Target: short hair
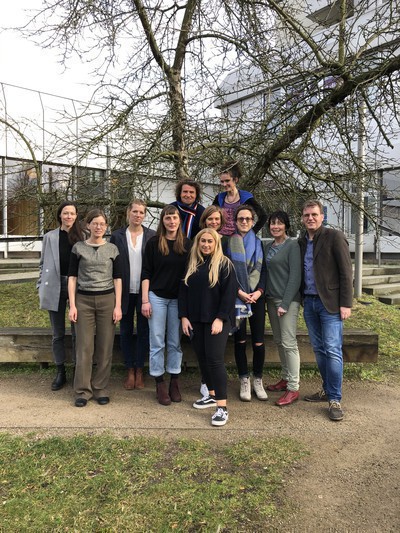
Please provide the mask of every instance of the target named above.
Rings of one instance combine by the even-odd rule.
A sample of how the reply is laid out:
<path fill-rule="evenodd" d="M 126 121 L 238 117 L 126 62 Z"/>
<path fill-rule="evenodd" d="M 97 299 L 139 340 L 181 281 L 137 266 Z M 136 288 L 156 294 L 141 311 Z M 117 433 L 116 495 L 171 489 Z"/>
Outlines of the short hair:
<path fill-rule="evenodd" d="M 98 208 L 94 208 L 87 213 L 86 218 L 85 220 L 87 224 L 90 224 L 92 222 L 94 218 L 100 217 L 100 216 L 104 218 L 106 224 L 108 224 L 108 220 L 106 215 L 105 215 L 104 211 Z"/>
<path fill-rule="evenodd" d="M 237 161 L 232 160 L 225 162 L 220 168 L 220 174 L 227 173 L 231 175 L 235 180 L 239 180 L 242 176 L 242 170 L 239 162 Z"/>
<path fill-rule="evenodd" d="M 313 199 L 308 199 L 303 205 L 302 211 L 303 213 L 306 208 L 318 206 L 317 207 L 319 208 L 321 214 L 323 214 L 323 205 L 319 200 Z"/>
<path fill-rule="evenodd" d="M 251 205 L 246 204 L 243 204 L 239 205 L 235 212 L 234 216 L 234 220 L 237 221 L 238 216 L 239 212 L 243 210 L 247 210 L 251 212 L 253 219 L 256 219 L 257 217 L 256 213 L 254 209 Z"/>
<path fill-rule="evenodd" d="M 182 187 L 185 185 L 191 186 L 191 187 L 195 188 L 196 192 L 196 199 L 195 201 L 199 203 L 201 202 L 201 188 L 200 184 L 196 181 L 192 179 L 188 178 L 187 178 L 180 180 L 177 184 L 175 188 L 175 193 L 176 199 L 179 203 L 181 200 L 181 195 Z"/>
<path fill-rule="evenodd" d="M 214 205 L 211 205 L 206 208 L 202 214 L 199 223 L 199 225 L 201 229 L 205 229 L 207 227 L 206 224 L 206 219 L 210 216 L 215 213 L 219 213 L 221 218 L 221 227 L 225 225 L 226 221 L 226 218 L 224 210 L 218 206 Z"/>
<path fill-rule="evenodd" d="M 268 228 L 274 220 L 278 220 L 285 225 L 285 232 L 287 233 L 290 228 L 290 222 L 288 214 L 284 211 L 280 210 L 278 210 L 270 214 L 267 222 Z"/>

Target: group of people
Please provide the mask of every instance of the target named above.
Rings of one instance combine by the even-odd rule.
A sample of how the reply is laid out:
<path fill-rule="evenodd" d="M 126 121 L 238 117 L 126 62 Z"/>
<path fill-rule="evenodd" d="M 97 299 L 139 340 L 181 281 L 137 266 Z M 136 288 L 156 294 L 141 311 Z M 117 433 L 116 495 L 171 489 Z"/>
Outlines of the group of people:
<path fill-rule="evenodd" d="M 127 373 L 123 385 L 127 390 L 144 388 L 144 364 L 149 353 L 149 373 L 155 379 L 156 397 L 161 406 L 182 401 L 179 382 L 182 360 L 181 333 L 190 337 L 201 371 L 200 398 L 192 404 L 195 409 L 216 408 L 210 420 L 213 426 L 224 426 L 228 420 L 227 399 L 227 375 L 224 358 L 228 336 L 232 333 L 242 401 L 250 401 L 253 393 L 261 401 L 269 399 L 263 383 L 265 355 L 264 334 L 266 309 L 282 366 L 281 380 L 265 388 L 283 393 L 275 403 L 283 408 L 299 399 L 300 359 L 296 336 L 297 320 L 302 299 L 304 303 L 304 315 L 322 379 L 322 390 L 304 399 L 311 401 L 329 401 L 329 418 L 341 421 L 342 355 L 342 321 L 350 316 L 352 299 L 352 272 L 347 242 L 342 232 L 323 227 L 324 214 L 321 202 L 314 200 L 306 203 L 302 212 L 306 233 L 297 241 L 289 238 L 290 221 L 287 213 L 278 210 L 268 217 L 251 193 L 238 189 L 241 172 L 237 162 L 229 162 L 221 169 L 220 180 L 224 191 L 217 195 L 212 205 L 205 208 L 201 205 L 201 189 L 197 182 L 187 179 L 177 183 L 175 202 L 163 208 L 156 233 L 143 225 L 146 214 L 146 203 L 136 198 L 127 206 L 127 226 L 113 232 L 109 243 L 104 237 L 108 223 L 105 213 L 97 208 L 86 215 L 86 227 L 80 227 L 76 203 L 67 201 L 60 205 L 57 214 L 60 227 L 44 235 L 38 284 L 41 309 L 48 309 L 53 332 L 53 351 L 57 372 L 51 390 L 59 390 L 66 383 L 64 338 L 65 334 L 65 314 L 68 299 L 75 360 L 74 385 L 76 407 L 84 407 L 92 397 L 102 406 L 110 402 L 108 384 L 110 378 L 115 326 L 120 321 L 120 342 Z M 247 359 L 247 321 L 249 322 L 252 353 L 252 380 Z M 266 223 L 273 242 L 265 245 L 256 234 Z M 134 320 L 138 336 L 134 342 Z M 169 384 L 164 378 L 169 373 Z"/>

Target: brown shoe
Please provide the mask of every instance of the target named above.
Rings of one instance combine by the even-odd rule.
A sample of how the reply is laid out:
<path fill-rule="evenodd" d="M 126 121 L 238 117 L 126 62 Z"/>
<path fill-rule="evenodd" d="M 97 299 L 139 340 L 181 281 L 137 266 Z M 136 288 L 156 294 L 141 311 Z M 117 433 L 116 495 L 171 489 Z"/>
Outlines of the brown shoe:
<path fill-rule="evenodd" d="M 158 402 L 162 405 L 170 405 L 171 403 L 171 399 L 169 395 L 167 390 L 166 383 L 163 381 L 164 382 L 156 383 L 157 394 L 157 398 Z"/>
<path fill-rule="evenodd" d="M 275 403 L 278 406 L 284 406 L 289 405 L 298 400 L 299 396 L 299 392 L 297 391 L 293 391 L 287 390 L 282 397 L 278 399 Z"/>
<path fill-rule="evenodd" d="M 178 380 L 179 379 L 175 378 L 170 380 L 169 393 L 172 402 L 181 402 L 182 400 L 181 394 L 179 390 L 179 385 Z"/>
<path fill-rule="evenodd" d="M 133 368 L 129 368 L 128 371 L 127 377 L 124 381 L 124 388 L 127 390 L 133 390 L 135 387 L 135 373 Z"/>
<path fill-rule="evenodd" d="M 269 391 L 279 392 L 280 391 L 286 391 L 287 389 L 287 383 L 289 383 L 285 380 L 281 379 L 278 383 L 271 385 L 269 385 L 265 388 Z"/>
<path fill-rule="evenodd" d="M 135 388 L 138 389 L 143 389 L 145 385 L 144 384 L 144 379 L 143 370 L 142 368 L 138 368 L 136 369 L 135 380 Z"/>

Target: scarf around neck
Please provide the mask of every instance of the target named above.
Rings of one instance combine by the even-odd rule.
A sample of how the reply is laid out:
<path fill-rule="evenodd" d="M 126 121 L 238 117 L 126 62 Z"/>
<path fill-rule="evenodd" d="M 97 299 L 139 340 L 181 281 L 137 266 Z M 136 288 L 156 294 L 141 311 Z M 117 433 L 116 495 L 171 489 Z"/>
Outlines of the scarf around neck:
<path fill-rule="evenodd" d="M 197 211 L 198 202 L 195 202 L 189 206 L 178 201 L 176 203 L 181 217 L 182 223 L 182 230 L 185 235 L 190 239 L 194 221 Z"/>

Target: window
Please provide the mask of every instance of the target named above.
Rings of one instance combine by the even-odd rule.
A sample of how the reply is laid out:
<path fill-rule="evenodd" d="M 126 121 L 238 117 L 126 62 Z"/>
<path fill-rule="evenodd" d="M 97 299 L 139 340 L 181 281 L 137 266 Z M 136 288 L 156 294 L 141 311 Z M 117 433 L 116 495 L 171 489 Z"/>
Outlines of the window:
<path fill-rule="evenodd" d="M 331 26 L 340 22 L 341 18 L 341 13 L 340 8 L 341 4 L 340 0 L 336 0 L 331 3 L 309 15 L 308 18 L 320 25 L 327 27 Z M 354 0 L 347 0 L 347 18 L 353 17 L 354 13 Z"/>

